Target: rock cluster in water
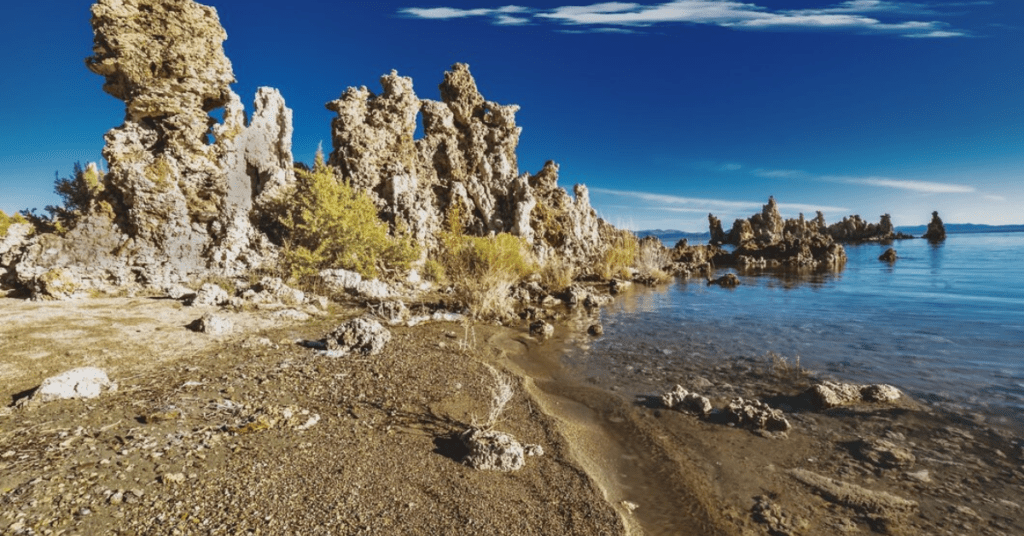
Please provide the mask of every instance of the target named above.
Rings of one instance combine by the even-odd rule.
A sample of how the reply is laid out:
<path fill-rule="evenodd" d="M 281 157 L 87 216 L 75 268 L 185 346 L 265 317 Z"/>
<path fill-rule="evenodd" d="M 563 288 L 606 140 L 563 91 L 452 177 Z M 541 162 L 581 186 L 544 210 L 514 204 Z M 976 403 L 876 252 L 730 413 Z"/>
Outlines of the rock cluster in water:
<path fill-rule="evenodd" d="M 716 264 L 749 268 L 777 268 L 782 267 L 812 269 L 839 269 L 846 263 L 846 251 L 833 235 L 820 212 L 814 220 L 806 221 L 802 215 L 796 219 L 784 220 L 779 212 L 777 203 L 772 196 L 760 212 L 747 219 L 737 219 L 728 233 L 724 232 L 720 220 L 709 214 L 709 221 L 712 245 L 732 245 L 737 247 L 731 254 L 719 253 L 715 258 Z M 843 224 L 835 228 L 835 233 L 844 236 L 862 236 L 868 229 L 859 219 L 853 220 L 844 220 Z M 886 227 L 891 233 L 891 223 Z M 883 217 L 883 223 L 887 222 L 887 218 Z"/>
<path fill-rule="evenodd" d="M 0 273 L 8 284 L 21 286 L 40 299 L 62 299 L 93 289 L 112 291 L 133 285 L 163 288 L 208 275 L 237 276 L 274 263 L 280 251 L 279 220 L 296 182 L 291 148 L 292 114 L 277 89 L 259 88 L 251 117 L 247 117 L 240 99 L 230 88 L 236 77 L 222 47 L 227 36 L 214 9 L 189 0 L 100 0 L 93 6 L 94 50 L 85 63 L 91 71 L 105 77 L 104 91 L 125 102 L 125 123 L 107 133 L 103 153 L 110 166 L 105 175 L 89 167 L 99 178 L 74 226 L 66 233 L 29 237 L 16 225 L 2 244 Z M 587 266 L 606 249 L 609 226 L 597 218 L 585 186 L 576 185 L 573 196 L 558 186 L 558 165 L 550 161 L 537 174 L 519 173 L 515 152 L 521 131 L 515 121 L 516 105 L 501 105 L 483 98 L 466 64 L 456 64 L 445 74 L 439 102 L 417 98 L 410 79 L 393 72 L 381 78 L 383 92 L 377 96 L 364 88 L 350 88 L 326 106 L 338 114 L 333 122 L 331 164 L 375 201 L 383 219 L 392 224 L 402 222 L 428 251 L 434 247 L 447 209 L 459 203 L 470 234 L 510 232 L 527 240 L 542 261 L 556 254 L 574 266 Z M 414 141 L 418 114 L 422 114 L 424 137 Z M 209 115 L 222 108 L 223 122 Z"/>

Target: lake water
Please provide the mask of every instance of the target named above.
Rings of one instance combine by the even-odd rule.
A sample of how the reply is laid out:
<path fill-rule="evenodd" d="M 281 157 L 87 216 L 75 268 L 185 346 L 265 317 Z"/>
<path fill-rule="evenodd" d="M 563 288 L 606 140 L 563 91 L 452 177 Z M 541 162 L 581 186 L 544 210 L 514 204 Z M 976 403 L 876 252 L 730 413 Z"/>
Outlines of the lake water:
<path fill-rule="evenodd" d="M 640 361 L 660 360 L 711 359 L 740 356 L 762 356 L 769 350 L 792 360 L 799 356 L 801 365 L 819 375 L 857 383 L 887 383 L 898 386 L 920 400 L 953 409 L 982 413 L 995 420 L 1020 425 L 1024 411 L 1024 233 L 950 235 L 946 242 L 935 246 L 923 240 L 897 241 L 893 245 L 901 258 L 893 265 L 876 260 L 888 246 L 869 244 L 846 246 L 849 261 L 841 273 L 800 276 L 740 275 L 742 285 L 733 290 L 707 285 L 701 280 L 677 281 L 666 287 L 640 289 L 622 296 L 601 312 L 606 334 L 579 350 L 596 369 L 602 369 L 601 360 L 633 355 Z"/>

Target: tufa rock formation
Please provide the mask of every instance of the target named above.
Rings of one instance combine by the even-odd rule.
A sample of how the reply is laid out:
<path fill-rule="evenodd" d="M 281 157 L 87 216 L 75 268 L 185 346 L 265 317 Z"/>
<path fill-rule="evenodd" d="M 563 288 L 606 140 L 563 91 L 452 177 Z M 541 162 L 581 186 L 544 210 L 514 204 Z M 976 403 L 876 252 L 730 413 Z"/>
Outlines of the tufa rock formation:
<path fill-rule="evenodd" d="M 543 260 L 556 252 L 575 264 L 584 265 L 603 250 L 604 245 L 595 211 L 591 208 L 587 188 L 581 184 L 574 187 L 575 199 L 558 186 L 558 165 L 549 161 L 537 175 L 519 172 L 516 154 L 521 129 L 515 122 L 516 105 L 503 105 L 487 100 L 481 95 L 467 65 L 455 63 L 440 86 L 441 102 L 417 98 L 411 79 L 393 72 L 381 78 L 382 93 L 376 96 L 364 87 L 347 89 L 339 99 L 327 103 L 327 108 L 338 113 L 332 123 L 333 150 L 329 161 L 358 188 L 370 193 L 386 221 L 408 225 L 414 236 L 429 249 L 435 246 L 446 213 L 455 202 L 462 206 L 468 234 L 479 235 L 506 232 L 525 238 Z M 422 114 L 423 138 L 414 141 L 417 115 Z"/>
<path fill-rule="evenodd" d="M 845 250 L 829 233 L 821 213 L 813 220 L 807 222 L 802 215 L 797 219 L 783 220 L 772 196 L 759 214 L 755 214 L 748 219 L 737 219 L 729 233 L 723 232 L 720 220 L 709 214 L 711 244 L 715 246 L 726 244 L 737 246 L 732 254 L 718 255 L 714 259 L 717 266 L 736 266 L 742 268 L 778 268 L 783 267 L 803 269 L 841 269 L 846 260 Z"/>
<path fill-rule="evenodd" d="M 270 213 L 294 180 L 291 147 L 291 113 L 278 91 L 264 87 L 257 92 L 252 119 L 247 122 L 240 98 L 229 89 L 235 78 L 221 45 L 226 38 L 215 9 L 187 0 L 101 0 L 93 6 L 94 55 L 86 60 L 88 69 L 105 77 L 104 91 L 126 103 L 125 123 L 107 133 L 104 154 L 110 169 L 100 180 L 88 210 L 66 236 L 42 235 L 29 244 L 15 266 L 18 281 L 39 296 L 48 297 L 40 279 L 53 269 L 63 269 L 78 287 L 106 289 L 136 283 L 160 287 L 213 270 L 226 275 L 240 274 L 274 258 L 275 248 L 264 231 L 275 218 Z M 210 111 L 224 108 L 223 124 L 210 117 Z"/>
<path fill-rule="evenodd" d="M 263 87 L 257 92 L 251 119 L 230 86 L 236 80 L 222 46 L 227 36 L 214 9 L 189 0 L 100 0 L 93 6 L 94 54 L 85 61 L 90 71 L 105 77 L 104 91 L 125 102 L 125 123 L 107 133 L 103 153 L 110 167 L 106 174 L 91 166 L 85 199 L 75 211 L 69 232 L 5 241 L 0 275 L 10 284 L 27 288 L 36 298 L 63 299 L 94 289 L 108 292 L 131 285 L 165 288 L 212 274 L 234 278 L 275 263 L 285 231 L 279 220 L 295 187 L 291 114 L 278 90 Z M 586 268 L 602 255 L 614 230 L 596 217 L 585 186 L 576 185 L 573 197 L 558 185 L 558 166 L 550 161 L 535 175 L 519 172 L 515 153 L 521 131 L 514 120 L 518 107 L 487 101 L 479 92 L 467 65 L 457 64 L 443 77 L 440 102 L 418 99 L 409 78 L 392 73 L 381 78 L 383 93 L 376 96 L 365 88 L 350 88 L 326 106 L 337 113 L 332 125 L 332 165 L 357 188 L 370 194 L 385 222 L 411 231 L 426 253 L 435 252 L 445 213 L 459 203 L 469 234 L 510 233 L 525 238 L 542 262 L 557 254 L 576 267 Z M 368 288 L 357 292 L 386 298 L 386 289 Z M 422 139 L 413 139 L 420 113 L 425 133 Z M 209 114 L 222 108 L 223 122 Z"/>
<path fill-rule="evenodd" d="M 929 241 L 935 243 L 944 241 L 946 238 L 946 231 L 943 222 L 939 216 L 937 211 L 932 212 L 932 221 L 927 225 L 927 230 L 923 237 Z"/>

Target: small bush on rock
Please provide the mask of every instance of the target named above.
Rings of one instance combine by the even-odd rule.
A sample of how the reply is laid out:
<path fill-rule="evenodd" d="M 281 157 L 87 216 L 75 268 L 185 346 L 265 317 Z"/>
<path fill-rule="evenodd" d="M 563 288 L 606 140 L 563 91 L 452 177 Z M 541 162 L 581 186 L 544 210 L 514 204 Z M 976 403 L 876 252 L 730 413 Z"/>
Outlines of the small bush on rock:
<path fill-rule="evenodd" d="M 322 152 L 318 151 L 313 170 L 297 169 L 297 186 L 288 209 L 280 222 L 286 230 L 284 264 L 289 276 L 300 282 L 314 278 L 323 269 L 340 268 L 357 272 L 368 278 L 375 278 L 383 270 L 407 270 L 411 262 L 418 257 L 418 250 L 401 222 L 396 223 L 396 237 L 389 236 L 387 224 L 379 219 L 376 208 L 369 196 L 356 190 L 346 181 L 338 179 L 332 169 L 325 164 Z"/>
<path fill-rule="evenodd" d="M 0 209 L 0 239 L 6 236 L 9 228 L 11 225 L 19 223 L 28 223 L 28 221 L 25 217 L 18 213 L 13 214 L 12 216 L 8 216 Z"/>

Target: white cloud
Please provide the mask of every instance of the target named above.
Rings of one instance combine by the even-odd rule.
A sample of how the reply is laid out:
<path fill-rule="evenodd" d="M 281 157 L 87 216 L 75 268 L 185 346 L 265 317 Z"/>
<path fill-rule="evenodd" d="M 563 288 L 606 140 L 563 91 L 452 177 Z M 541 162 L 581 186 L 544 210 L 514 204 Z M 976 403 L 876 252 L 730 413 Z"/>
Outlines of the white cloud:
<path fill-rule="evenodd" d="M 984 195 L 983 198 L 990 201 L 1000 202 L 1004 202 L 1007 201 L 1007 198 L 1003 196 L 997 195 Z"/>
<path fill-rule="evenodd" d="M 605 2 L 582 6 L 565 6 L 546 9 L 534 9 L 512 5 L 495 9 L 423 8 L 405 8 L 401 13 L 428 19 L 447 19 L 477 16 L 490 16 L 494 24 L 525 24 L 529 19 L 576 27 L 587 27 L 586 33 L 625 27 L 639 28 L 662 24 L 703 24 L 747 30 L 775 30 L 794 29 L 852 31 L 866 33 L 881 33 L 911 37 L 949 38 L 968 35 L 965 31 L 945 29 L 947 24 L 938 21 L 898 20 L 917 15 L 942 16 L 935 8 L 925 4 L 872 0 L 849 0 L 818 9 L 774 10 L 751 3 L 732 0 L 676 0 L 668 2 L 648 4 L 619 2 Z M 940 7 L 985 5 L 985 1 L 941 5 Z M 879 20 L 882 15 L 895 20 Z M 512 18 L 505 16 L 510 14 L 524 15 Z"/>
<path fill-rule="evenodd" d="M 803 178 L 808 176 L 808 174 L 801 170 L 774 170 L 758 169 L 753 171 L 754 175 L 765 178 Z"/>
<path fill-rule="evenodd" d="M 903 180 L 873 177 L 863 178 L 833 177 L 826 177 L 825 180 L 870 186 L 897 189 L 930 194 L 953 193 L 972 193 L 976 191 L 975 187 L 955 184 L 910 180 Z"/>
<path fill-rule="evenodd" d="M 496 17 L 495 24 L 502 25 L 520 25 L 529 24 L 531 21 L 528 19 L 519 17 L 515 17 L 503 14 Z"/>
<path fill-rule="evenodd" d="M 737 214 L 741 212 L 758 212 L 763 208 L 764 202 L 741 201 L 686 197 L 637 191 L 619 190 L 594 187 L 589 190 L 594 193 L 638 199 L 653 204 L 643 209 L 651 209 L 678 212 L 700 212 L 707 213 L 724 212 L 728 214 Z M 823 206 L 803 204 L 779 203 L 779 209 L 788 213 L 821 211 L 846 213 L 851 210 L 843 207 Z"/>
<path fill-rule="evenodd" d="M 918 34 L 907 34 L 902 37 L 917 38 L 942 38 L 963 37 L 967 35 L 965 32 L 936 30 L 930 32 Z"/>
<path fill-rule="evenodd" d="M 475 9 L 467 10 L 455 8 L 440 7 L 438 8 L 404 8 L 399 12 L 421 18 L 430 19 L 448 19 L 490 15 L 495 10 L 487 9 Z"/>

